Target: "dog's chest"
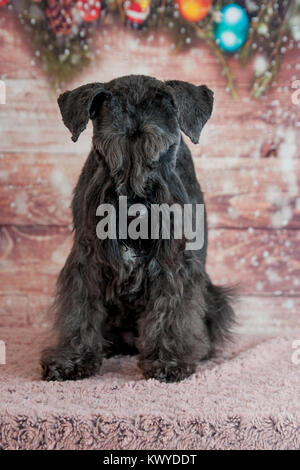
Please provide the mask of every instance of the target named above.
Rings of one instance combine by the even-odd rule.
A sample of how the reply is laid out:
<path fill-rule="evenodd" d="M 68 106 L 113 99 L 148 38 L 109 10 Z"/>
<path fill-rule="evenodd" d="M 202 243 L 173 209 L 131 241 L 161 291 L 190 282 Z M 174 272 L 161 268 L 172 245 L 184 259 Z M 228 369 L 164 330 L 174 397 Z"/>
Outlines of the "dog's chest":
<path fill-rule="evenodd" d="M 104 276 L 107 281 L 105 289 L 105 298 L 106 302 L 132 305 L 140 302 L 141 297 L 145 298 L 145 284 L 147 280 L 147 269 L 145 265 L 145 258 L 140 254 L 139 250 L 132 247 L 122 246 L 120 248 L 120 261 L 118 270 L 112 272 L 111 270 L 104 271 Z"/>
<path fill-rule="evenodd" d="M 137 264 L 137 256 L 136 251 L 132 248 L 123 246 L 122 249 L 122 258 L 126 266 L 130 268 L 134 268 Z"/>

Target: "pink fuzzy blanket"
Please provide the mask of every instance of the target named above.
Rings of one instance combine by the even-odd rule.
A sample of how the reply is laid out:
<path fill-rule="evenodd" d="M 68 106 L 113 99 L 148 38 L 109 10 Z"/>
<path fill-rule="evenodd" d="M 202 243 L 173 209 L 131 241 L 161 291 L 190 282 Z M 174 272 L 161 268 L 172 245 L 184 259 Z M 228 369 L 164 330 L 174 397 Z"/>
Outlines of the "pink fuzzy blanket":
<path fill-rule="evenodd" d="M 1 330 L 1 339 L 6 342 L 7 365 L 0 365 L 0 446 L 5 449 L 184 449 L 300 449 L 300 365 L 291 360 L 294 352 L 292 345 L 298 336 L 268 339 L 240 336 L 213 360 L 202 363 L 192 377 L 178 384 L 163 384 L 153 380 L 144 380 L 137 366 L 136 358 L 115 358 L 105 361 L 100 374 L 92 378 L 77 382 L 47 383 L 41 381 L 38 354 L 42 343 L 39 330 Z"/>

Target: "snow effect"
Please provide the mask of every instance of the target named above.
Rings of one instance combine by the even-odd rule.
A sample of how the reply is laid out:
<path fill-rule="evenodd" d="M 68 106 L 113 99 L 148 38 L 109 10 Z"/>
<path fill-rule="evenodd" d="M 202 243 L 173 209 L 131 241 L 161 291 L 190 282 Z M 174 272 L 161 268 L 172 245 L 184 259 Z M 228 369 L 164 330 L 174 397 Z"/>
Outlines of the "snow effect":
<path fill-rule="evenodd" d="M 286 301 L 282 303 L 282 307 L 286 309 L 292 309 L 294 307 L 294 303 L 293 299 L 290 299 L 286 300 Z"/>
<path fill-rule="evenodd" d="M 266 271 L 266 277 L 270 283 L 276 283 L 281 281 L 281 278 L 277 272 L 270 268 L 269 267 Z"/>
<path fill-rule="evenodd" d="M 68 181 L 63 173 L 59 170 L 53 170 L 50 175 L 50 179 L 51 183 L 56 190 L 58 190 L 61 194 L 69 199 L 72 193 L 72 189 L 71 185 Z"/>
<path fill-rule="evenodd" d="M 16 209 L 19 214 L 25 214 L 29 211 L 28 210 L 27 206 L 28 196 L 25 191 L 21 191 L 21 192 L 17 194 L 14 201 Z"/>
<path fill-rule="evenodd" d="M 259 280 L 256 284 L 256 289 L 258 292 L 262 292 L 264 288 L 264 283 L 260 281 Z"/>
<path fill-rule="evenodd" d="M 284 138 L 283 142 L 280 144 L 279 149 L 278 155 L 280 159 L 281 169 L 285 172 L 292 172 L 295 163 L 294 159 L 296 156 L 297 147 L 296 144 L 296 137 L 295 132 L 292 128 L 286 129 L 279 128 L 277 134 L 279 136 L 283 136 Z"/>
<path fill-rule="evenodd" d="M 250 13 L 255 13 L 259 8 L 257 4 L 254 0 L 245 0 L 245 4 L 247 9 Z"/>
<path fill-rule="evenodd" d="M 8 171 L 2 170 L 0 172 L 0 181 L 2 181 L 3 182 L 8 180 L 9 175 Z"/>
<path fill-rule="evenodd" d="M 288 206 L 287 206 L 285 207 L 284 207 L 278 211 L 274 212 L 271 217 L 271 223 L 274 228 L 277 228 L 287 226 L 289 222 L 292 218 L 293 217 L 293 213 L 292 209 Z"/>
<path fill-rule="evenodd" d="M 267 70 L 268 66 L 268 62 L 266 58 L 265 57 L 261 55 L 257 55 L 254 61 L 254 71 L 256 76 L 258 76 L 262 74 Z"/>
<path fill-rule="evenodd" d="M 296 197 L 299 193 L 297 175 L 295 170 L 297 149 L 296 142 L 296 134 L 294 129 L 280 126 L 277 130 L 276 134 L 276 138 L 279 143 L 278 148 L 278 155 L 281 172 L 281 177 L 285 187 L 283 189 L 276 185 L 271 185 L 266 188 L 265 193 L 265 198 L 267 202 L 269 202 L 277 207 L 271 215 L 271 225 L 276 228 L 287 226 L 293 217 L 293 212 L 292 208 L 289 204 L 289 200 Z M 270 104 L 275 107 L 279 108 L 278 104 L 275 101 Z"/>

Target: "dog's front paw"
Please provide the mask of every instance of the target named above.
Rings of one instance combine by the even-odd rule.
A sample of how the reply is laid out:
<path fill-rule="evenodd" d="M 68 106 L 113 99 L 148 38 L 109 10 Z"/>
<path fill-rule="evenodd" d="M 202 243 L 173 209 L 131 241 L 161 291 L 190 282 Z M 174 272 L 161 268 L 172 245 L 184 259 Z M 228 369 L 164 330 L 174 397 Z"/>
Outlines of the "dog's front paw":
<path fill-rule="evenodd" d="M 139 364 L 143 372 L 144 377 L 147 379 L 153 378 L 158 380 L 161 382 L 165 382 L 169 383 L 174 382 L 178 382 L 192 375 L 195 371 L 195 366 L 191 365 L 177 366 L 165 364 L 160 362 L 148 363 L 150 362 L 144 363 L 142 360 Z"/>
<path fill-rule="evenodd" d="M 60 351 L 56 353 L 54 351 L 50 351 L 43 354 L 41 361 L 42 371 L 42 377 L 44 380 L 51 381 L 80 380 L 89 377 L 97 372 L 100 366 L 100 361 L 91 352 L 83 354 L 82 356 L 70 351 Z"/>

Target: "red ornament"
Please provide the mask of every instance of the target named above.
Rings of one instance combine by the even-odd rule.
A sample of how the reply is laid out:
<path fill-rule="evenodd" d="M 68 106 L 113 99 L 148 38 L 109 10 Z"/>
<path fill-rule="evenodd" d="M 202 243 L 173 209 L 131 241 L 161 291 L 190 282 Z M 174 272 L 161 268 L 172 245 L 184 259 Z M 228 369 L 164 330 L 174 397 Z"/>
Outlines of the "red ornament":
<path fill-rule="evenodd" d="M 125 15 L 128 22 L 134 25 L 139 26 L 143 24 L 146 20 L 150 12 L 150 0 L 125 0 L 124 5 Z"/>
<path fill-rule="evenodd" d="M 0 0 L 0 7 L 3 6 L 4 6 L 9 3 L 9 0 Z"/>
<path fill-rule="evenodd" d="M 80 14 L 84 21 L 88 22 L 92 22 L 96 20 L 99 17 L 101 9 L 101 4 L 100 0 L 78 0 L 76 6 L 78 10 L 79 10 Z"/>

